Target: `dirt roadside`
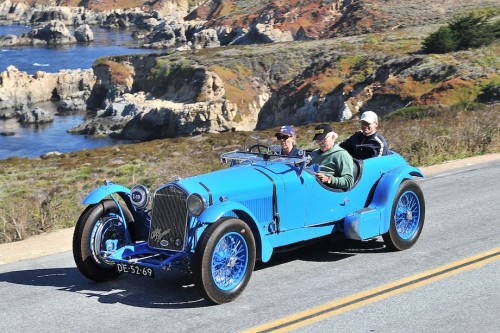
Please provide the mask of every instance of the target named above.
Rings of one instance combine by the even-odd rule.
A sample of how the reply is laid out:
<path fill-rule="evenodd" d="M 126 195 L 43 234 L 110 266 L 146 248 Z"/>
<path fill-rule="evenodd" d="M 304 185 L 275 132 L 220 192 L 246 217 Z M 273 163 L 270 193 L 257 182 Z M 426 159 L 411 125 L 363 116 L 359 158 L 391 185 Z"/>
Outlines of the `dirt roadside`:
<path fill-rule="evenodd" d="M 15 262 L 21 260 L 43 256 L 71 250 L 72 244 L 72 239 L 74 228 L 68 228 L 45 234 L 38 235 L 22 241 L 4 244 L 0 244 L 0 265 Z M 455 169 L 460 167 L 469 166 L 496 160 L 500 160 L 500 153 L 450 161 L 445 163 L 428 167 L 422 167 L 421 170 L 428 176 L 438 173 Z"/>

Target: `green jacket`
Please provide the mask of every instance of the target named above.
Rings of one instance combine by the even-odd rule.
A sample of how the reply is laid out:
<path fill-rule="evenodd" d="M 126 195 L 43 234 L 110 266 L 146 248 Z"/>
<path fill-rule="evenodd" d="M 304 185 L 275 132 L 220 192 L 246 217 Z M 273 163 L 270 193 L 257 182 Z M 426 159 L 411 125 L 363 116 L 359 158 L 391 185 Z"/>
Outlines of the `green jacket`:
<path fill-rule="evenodd" d="M 354 181 L 353 176 L 353 159 L 349 153 L 337 144 L 335 144 L 332 148 L 325 152 L 323 152 L 319 149 L 314 150 L 311 154 L 312 159 L 311 164 L 320 164 L 320 172 L 332 177 L 332 183 L 328 184 L 330 186 L 335 188 L 348 189 L 352 187 Z"/>

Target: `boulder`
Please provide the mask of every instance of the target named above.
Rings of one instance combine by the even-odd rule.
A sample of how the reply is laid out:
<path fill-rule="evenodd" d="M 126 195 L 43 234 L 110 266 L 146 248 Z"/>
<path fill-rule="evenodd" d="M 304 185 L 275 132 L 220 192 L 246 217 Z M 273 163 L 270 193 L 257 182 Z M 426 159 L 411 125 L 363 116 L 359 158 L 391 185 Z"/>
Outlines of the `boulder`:
<path fill-rule="evenodd" d="M 41 155 L 40 157 L 41 159 L 58 158 L 63 158 L 65 155 L 63 153 L 56 151 L 52 151 Z"/>
<path fill-rule="evenodd" d="M 205 29 L 199 32 L 194 34 L 193 39 L 193 44 L 195 49 L 206 48 L 215 47 L 219 47 L 220 43 L 218 39 L 217 32 L 215 29 Z"/>
<path fill-rule="evenodd" d="M 86 109 L 86 105 L 85 101 L 81 99 L 76 99 L 78 100 L 64 100 L 59 103 L 57 107 L 57 111 L 62 114 L 67 113 L 71 113 L 81 111 L 85 111 Z"/>
<path fill-rule="evenodd" d="M 75 29 L 74 36 L 79 43 L 88 43 L 93 41 L 94 39 L 94 35 L 92 30 L 88 24 L 87 24 L 79 26 L 76 30 Z"/>
<path fill-rule="evenodd" d="M 7 35 L 0 36 L 0 47 L 19 46 L 32 45 L 32 39 L 28 37 L 9 34 Z"/>
<path fill-rule="evenodd" d="M 22 112 L 19 117 L 19 122 L 22 124 L 37 124 L 48 123 L 53 122 L 54 118 L 52 114 L 45 110 L 40 108 L 37 108 L 27 112 Z"/>
<path fill-rule="evenodd" d="M 72 36 L 67 28 L 64 23 L 58 20 L 53 20 L 46 25 L 41 27 L 37 27 L 32 30 L 29 34 L 31 38 L 45 41 L 49 45 L 58 45 L 76 43 L 76 37 Z"/>

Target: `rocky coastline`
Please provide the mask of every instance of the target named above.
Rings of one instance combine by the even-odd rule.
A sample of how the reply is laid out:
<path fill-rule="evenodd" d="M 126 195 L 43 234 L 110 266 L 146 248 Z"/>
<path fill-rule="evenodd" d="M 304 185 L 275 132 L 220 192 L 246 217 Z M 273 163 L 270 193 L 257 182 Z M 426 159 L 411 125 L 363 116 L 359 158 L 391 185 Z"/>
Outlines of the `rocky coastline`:
<path fill-rule="evenodd" d="M 249 21 L 237 21 L 233 24 L 219 15 L 217 2 L 207 1 L 191 9 L 186 1 L 164 1 L 162 7 L 149 10 L 135 9 L 96 12 L 85 8 L 29 6 L 7 0 L 0 5 L 0 21 L 33 25 L 33 30 L 24 36 L 7 36 L 0 39 L 0 45 L 15 45 L 60 44 L 92 41 L 92 26 L 97 25 L 111 29 L 132 29 L 134 38 L 142 40 L 144 48 L 165 49 L 169 54 L 113 57 L 98 60 L 90 71 L 39 72 L 32 76 L 12 68 L 0 74 L 0 117 L 19 117 L 37 101 L 58 100 L 60 111 L 87 110 L 89 116 L 87 121 L 71 129 L 71 133 L 135 140 L 147 140 L 212 132 L 239 131 L 270 128 L 284 123 L 297 124 L 325 121 L 343 121 L 354 118 L 363 110 L 370 109 L 382 115 L 409 106 L 447 105 L 457 102 L 475 102 L 498 103 L 498 87 L 495 83 L 500 71 L 495 65 L 483 65 L 476 60 L 480 57 L 498 59 L 498 44 L 479 52 L 471 51 L 439 57 L 418 54 L 418 47 L 409 45 L 401 52 L 399 44 L 420 41 L 427 28 L 409 29 L 400 24 L 385 35 L 369 37 L 395 45 L 388 51 L 377 49 L 377 43 L 362 35 L 381 29 L 379 25 L 370 25 L 354 34 L 355 27 L 345 22 L 354 14 L 373 18 L 373 14 L 354 1 L 338 0 L 320 8 L 312 1 L 298 16 L 284 15 L 285 8 L 264 7 Z M 298 19 L 306 13 L 317 10 L 318 27 L 330 32 L 327 36 Z M 67 25 L 76 29 L 73 35 L 68 32 Z M 453 95 L 471 94 L 467 99 Z M 303 25 L 291 25 L 299 20 Z M 478 91 L 489 85 L 488 91 Z M 359 24 L 355 19 L 350 24 Z"/>

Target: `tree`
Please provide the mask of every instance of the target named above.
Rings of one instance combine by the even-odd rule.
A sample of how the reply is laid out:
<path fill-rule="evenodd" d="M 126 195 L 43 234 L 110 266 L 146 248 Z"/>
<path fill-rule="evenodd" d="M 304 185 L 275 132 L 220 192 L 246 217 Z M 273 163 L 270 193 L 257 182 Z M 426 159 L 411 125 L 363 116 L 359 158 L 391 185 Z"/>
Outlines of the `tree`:
<path fill-rule="evenodd" d="M 500 19 L 490 23 L 491 18 L 499 13 L 499 9 L 484 9 L 473 11 L 459 15 L 454 18 L 445 26 L 440 27 L 436 32 L 430 34 L 423 42 L 423 53 L 444 53 L 472 48 L 477 48 L 482 46 L 491 44 L 495 40 L 500 38 Z"/>
<path fill-rule="evenodd" d="M 452 30 L 447 26 L 442 26 L 438 30 L 430 35 L 424 40 L 423 45 L 423 49 L 424 53 L 440 53 L 440 54 L 454 51 L 456 48 L 456 42 Z"/>
<path fill-rule="evenodd" d="M 493 37 L 490 25 L 487 23 L 490 18 L 489 14 L 483 15 L 478 15 L 473 12 L 455 19 L 451 21 L 448 25 L 454 36 L 456 43 L 456 50 L 464 50 L 470 48 L 477 48 L 481 46 L 491 44 Z"/>

